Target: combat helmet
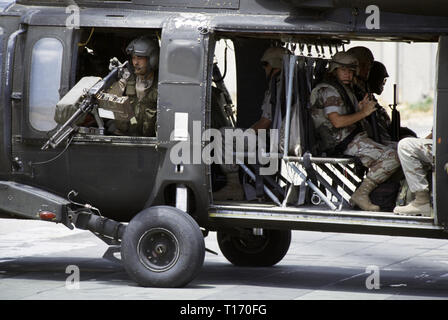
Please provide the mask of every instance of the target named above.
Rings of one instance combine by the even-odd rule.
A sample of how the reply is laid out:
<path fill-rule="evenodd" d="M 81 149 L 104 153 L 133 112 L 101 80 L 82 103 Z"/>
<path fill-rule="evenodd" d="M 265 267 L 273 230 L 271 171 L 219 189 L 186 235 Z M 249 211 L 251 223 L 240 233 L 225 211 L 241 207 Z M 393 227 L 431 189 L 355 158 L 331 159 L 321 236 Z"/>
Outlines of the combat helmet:
<path fill-rule="evenodd" d="M 353 55 L 358 61 L 358 76 L 361 76 L 366 81 L 368 77 L 372 66 L 374 61 L 374 57 L 371 50 L 366 47 L 361 46 L 357 46 L 357 47 L 350 48 L 347 52 Z"/>
<path fill-rule="evenodd" d="M 371 69 L 367 83 L 371 91 L 377 94 L 381 94 L 384 88 L 385 80 L 389 75 L 386 68 L 384 64 L 378 61 L 374 61 Z"/>
<path fill-rule="evenodd" d="M 269 47 L 264 53 L 260 61 L 269 63 L 272 67 L 273 68 L 277 69 L 281 69 L 283 64 L 283 55 L 288 54 L 291 52 L 287 49 L 282 47 Z"/>
<path fill-rule="evenodd" d="M 356 46 L 358 47 L 353 47 L 346 51 L 356 57 L 360 63 L 362 62 L 366 62 L 373 65 L 374 57 L 371 50 L 369 48 L 361 46 Z"/>
<path fill-rule="evenodd" d="M 358 61 L 355 56 L 347 52 L 337 52 L 333 57 L 331 61 L 330 60 L 329 72 L 333 72 L 335 69 L 339 67 L 344 66 L 356 72 L 357 72 L 358 68 Z"/>
<path fill-rule="evenodd" d="M 157 70 L 159 63 L 159 51 L 160 51 L 158 42 L 155 39 L 145 36 L 132 40 L 129 44 L 126 49 L 127 54 L 132 57 L 133 55 L 147 57 L 149 58 L 149 71 Z"/>

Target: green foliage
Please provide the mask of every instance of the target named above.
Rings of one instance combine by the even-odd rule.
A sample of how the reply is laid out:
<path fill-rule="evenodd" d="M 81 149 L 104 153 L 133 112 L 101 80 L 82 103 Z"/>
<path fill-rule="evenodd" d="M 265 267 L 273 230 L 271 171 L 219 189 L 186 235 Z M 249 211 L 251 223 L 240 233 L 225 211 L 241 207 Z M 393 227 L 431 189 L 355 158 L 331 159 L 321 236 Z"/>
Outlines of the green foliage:
<path fill-rule="evenodd" d="M 430 111 L 433 107 L 434 100 L 433 99 L 431 96 L 425 96 L 424 98 L 417 102 L 409 105 L 409 109 L 413 111 L 417 111 L 424 112 Z"/>

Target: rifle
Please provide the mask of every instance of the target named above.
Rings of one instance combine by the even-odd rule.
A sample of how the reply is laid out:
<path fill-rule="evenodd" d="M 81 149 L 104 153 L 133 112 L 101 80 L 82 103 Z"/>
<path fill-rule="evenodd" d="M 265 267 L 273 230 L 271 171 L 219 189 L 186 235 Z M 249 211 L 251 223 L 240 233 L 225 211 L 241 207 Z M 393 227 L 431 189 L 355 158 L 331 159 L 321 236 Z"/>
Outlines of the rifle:
<path fill-rule="evenodd" d="M 229 119 L 233 127 L 237 126 L 236 125 L 236 120 L 234 116 L 233 106 L 234 108 L 234 106 L 230 95 L 225 85 L 223 80 L 225 76 L 226 70 L 225 71 L 224 75 L 221 75 L 221 73 L 217 64 L 218 63 L 214 63 L 213 68 L 213 81 L 215 82 L 216 86 L 222 93 L 225 101 L 224 110 L 228 119 Z"/>
<path fill-rule="evenodd" d="M 104 129 L 103 122 L 99 116 L 97 110 L 98 103 L 97 96 L 104 90 L 109 88 L 112 84 L 118 80 L 119 73 L 127 66 L 128 62 L 127 60 L 124 64 L 114 63 L 111 67 L 110 73 L 86 92 L 81 103 L 80 103 L 79 107 L 71 117 L 54 133 L 42 147 L 41 150 L 46 150 L 50 146 L 55 148 L 72 133 L 78 131 L 79 128 L 76 124 L 79 119 L 86 113 L 93 112 L 99 127 L 100 134 L 104 134 Z"/>
<path fill-rule="evenodd" d="M 393 105 L 389 105 L 392 109 L 392 116 L 390 134 L 391 132 L 391 137 L 393 141 L 397 141 L 399 140 L 400 132 L 400 125 L 401 127 L 400 120 L 400 114 L 398 110 L 397 109 L 397 86 L 398 85 L 394 84 L 394 96 L 393 101 L 394 101 Z"/>
<path fill-rule="evenodd" d="M 380 135 L 378 131 L 378 122 L 376 113 L 376 109 L 369 117 L 371 127 L 373 132 L 372 131 L 373 136 L 373 140 L 377 142 L 378 143 L 382 143 Z M 372 93 L 368 93 L 369 97 L 369 99 L 374 100 L 375 100 Z M 377 103 L 376 108 L 378 108 L 379 107 Z"/>

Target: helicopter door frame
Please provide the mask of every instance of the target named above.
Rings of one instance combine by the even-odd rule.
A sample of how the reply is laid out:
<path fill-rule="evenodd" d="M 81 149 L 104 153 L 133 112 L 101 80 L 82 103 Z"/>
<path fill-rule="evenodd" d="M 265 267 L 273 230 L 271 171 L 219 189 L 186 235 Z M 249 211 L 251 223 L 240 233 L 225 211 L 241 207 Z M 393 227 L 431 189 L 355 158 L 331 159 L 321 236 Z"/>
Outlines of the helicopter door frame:
<path fill-rule="evenodd" d="M 437 67 L 435 108 L 434 113 L 435 115 L 433 133 L 433 144 L 434 148 L 433 152 L 435 156 L 435 170 L 433 173 L 433 188 L 434 208 L 436 223 L 448 229 L 448 211 L 444 210 L 448 207 L 448 199 L 445 193 L 448 188 L 448 126 L 445 124 L 448 117 L 448 111 L 446 107 L 448 104 L 448 36 L 440 36 L 439 41 L 437 57 Z"/>
<path fill-rule="evenodd" d="M 0 22 L 0 72 L 1 77 L 0 84 L 1 95 L 0 110 L 0 128 L 3 140 L 0 146 L 0 175 L 8 176 L 11 170 L 12 160 L 11 154 L 12 150 L 12 118 L 11 114 L 15 101 L 13 98 L 17 96 L 13 90 L 14 79 L 22 74 L 22 64 L 16 62 L 21 60 L 22 54 L 20 49 L 21 37 L 25 32 L 24 28 L 20 28 L 20 18 L 12 16 L 3 16 Z"/>

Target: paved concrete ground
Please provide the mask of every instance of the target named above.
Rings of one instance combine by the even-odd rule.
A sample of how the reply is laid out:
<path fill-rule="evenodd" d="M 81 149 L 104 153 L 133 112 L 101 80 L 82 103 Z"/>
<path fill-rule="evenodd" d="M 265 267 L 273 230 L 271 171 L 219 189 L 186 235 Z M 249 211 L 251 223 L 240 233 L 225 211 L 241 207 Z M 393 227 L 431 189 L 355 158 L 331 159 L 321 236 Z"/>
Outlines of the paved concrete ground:
<path fill-rule="evenodd" d="M 120 264 L 102 257 L 108 246 L 89 232 L 69 229 L 61 225 L 35 221 L 0 219 L 0 299 L 55 299 L 70 300 L 83 299 L 87 300 L 98 299 L 219 300 L 291 300 L 364 299 L 373 300 L 396 299 L 448 299 L 448 241 L 444 240 L 295 231 L 289 253 L 278 265 L 270 268 L 240 268 L 232 266 L 221 254 L 217 256 L 207 253 L 203 268 L 198 277 L 185 288 L 175 289 L 144 288 L 136 286 L 129 278 Z M 66 285 L 66 268 L 71 265 L 79 266 L 80 274 L 79 289 L 69 289 Z M 206 246 L 220 254 L 214 232 L 206 238 Z M 374 288 L 375 284 L 379 284 L 379 289 Z"/>

